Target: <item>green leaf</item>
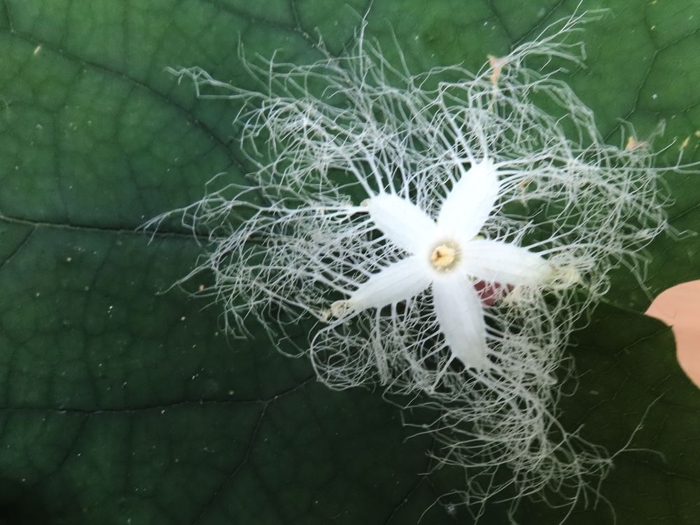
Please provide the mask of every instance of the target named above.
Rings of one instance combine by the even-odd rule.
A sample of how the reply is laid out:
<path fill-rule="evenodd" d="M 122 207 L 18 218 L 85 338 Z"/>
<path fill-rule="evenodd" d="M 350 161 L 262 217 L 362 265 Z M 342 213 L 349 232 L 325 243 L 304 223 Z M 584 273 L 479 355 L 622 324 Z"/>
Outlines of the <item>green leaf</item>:
<path fill-rule="evenodd" d="M 550 22 L 571 13 L 576 3 L 545 2 L 422 0 L 302 0 L 243 1 L 5 0 L 0 7 L 0 290 L 0 522 L 35 524 L 230 524 L 418 523 L 433 525 L 469 522 L 467 510 L 431 504 L 460 483 L 460 473 L 445 469 L 425 477 L 431 466 L 426 454 L 435 444 L 401 425 L 401 414 L 375 391 L 332 392 L 316 383 L 308 362 L 273 354 L 262 330 L 247 340 L 231 340 L 222 332 L 221 307 L 196 300 L 171 285 L 190 271 L 202 249 L 195 239 L 176 229 L 150 238 L 133 230 L 155 215 L 190 203 L 202 196 L 204 183 L 217 173 L 242 180 L 246 165 L 236 142 L 235 106 L 195 99 L 193 91 L 163 71 L 168 66 L 200 66 L 222 80 L 254 88 L 239 61 L 239 41 L 247 54 L 305 63 L 320 57 L 314 45 L 320 33 L 334 54 L 350 42 L 362 16 L 368 16 L 368 36 L 378 40 L 389 57 L 397 58 L 394 37 L 413 71 L 460 62 L 476 70 L 488 54 L 503 54 L 515 43 L 533 38 Z M 696 448 L 698 393 L 676 366 L 669 329 L 641 315 L 650 298 L 624 269 L 616 275 L 608 302 L 596 311 L 590 325 L 577 334 L 573 352 L 579 373 L 578 389 L 562 403 L 564 420 L 594 442 L 618 451 L 643 421 L 630 444 L 630 450 L 617 456 L 613 473 L 600 489 L 623 523 L 691 523 L 697 514 L 700 455 Z M 655 143 L 665 165 L 672 165 L 685 138 L 684 161 L 698 159 L 697 58 L 697 0 L 649 3 L 615 0 L 601 20 L 588 24 L 581 35 L 588 49 L 587 69 L 561 74 L 596 113 L 602 131 L 612 143 L 622 141 L 619 118 L 631 121 L 642 139 L 664 118 L 668 132 Z M 698 278 L 700 238 L 689 233 L 700 221 L 698 176 L 669 173 L 666 177 L 673 200 L 668 217 L 681 235 L 663 237 L 652 244 L 647 285 L 651 294 L 682 280 Z M 555 517 L 541 504 L 523 507 L 522 523 L 547 523 Z M 572 523 L 613 522 L 604 504 L 598 510 L 574 514 Z M 493 507 L 484 522 L 504 523 L 503 509 Z M 309 327 L 300 325 L 298 343 L 303 344 Z M 600 6 L 591 0 L 581 10 Z"/>

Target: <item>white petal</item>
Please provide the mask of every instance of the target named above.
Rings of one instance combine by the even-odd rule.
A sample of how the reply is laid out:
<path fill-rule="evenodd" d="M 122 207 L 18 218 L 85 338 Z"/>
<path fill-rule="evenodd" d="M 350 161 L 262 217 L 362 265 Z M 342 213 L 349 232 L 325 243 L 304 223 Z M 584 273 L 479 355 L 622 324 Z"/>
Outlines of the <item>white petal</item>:
<path fill-rule="evenodd" d="M 344 302 L 348 309 L 359 311 L 369 308 L 380 308 L 387 305 L 409 299 L 419 294 L 429 287 L 432 277 L 426 263 L 422 258 L 411 256 L 389 266 L 378 273 L 373 275 L 354 292 L 348 300 Z"/>
<path fill-rule="evenodd" d="M 469 240 L 478 234 L 493 209 L 499 190 L 499 183 L 496 169 L 490 160 L 484 160 L 469 169 L 454 186 L 446 198 L 441 208 L 437 222 L 442 231 L 451 236 L 458 236 Z"/>
<path fill-rule="evenodd" d="M 502 242 L 485 240 L 475 240 L 465 244 L 462 250 L 465 271 L 470 275 L 486 282 L 516 285 L 540 285 L 550 282 L 554 274 L 554 270 L 547 260 L 539 255 L 524 248 Z"/>
<path fill-rule="evenodd" d="M 377 227 L 396 245 L 412 254 L 420 253 L 435 238 L 437 229 L 434 221 L 420 208 L 409 201 L 393 194 L 381 194 L 369 199 L 368 205 L 370 216 Z"/>
<path fill-rule="evenodd" d="M 451 350 L 453 356 L 461 361 L 465 366 L 473 368 L 484 368 L 488 362 L 487 358 L 488 348 L 486 341 L 486 329 L 481 301 L 473 286 L 466 277 L 455 272 L 435 280 L 432 287 L 434 307 L 441 330 Z"/>

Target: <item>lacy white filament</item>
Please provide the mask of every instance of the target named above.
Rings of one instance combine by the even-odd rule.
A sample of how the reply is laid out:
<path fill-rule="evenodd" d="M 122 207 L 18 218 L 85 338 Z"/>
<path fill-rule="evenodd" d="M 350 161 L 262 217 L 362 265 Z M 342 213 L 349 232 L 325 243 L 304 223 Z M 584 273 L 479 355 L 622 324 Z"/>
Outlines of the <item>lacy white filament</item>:
<path fill-rule="evenodd" d="M 321 380 L 335 389 L 380 382 L 392 393 L 413 395 L 416 403 L 439 410 L 428 429 L 445 446 L 441 460 L 467 468 L 467 502 L 483 502 L 512 485 L 516 494 L 546 497 L 546 487 L 571 503 L 587 496 L 589 474 L 603 475 L 610 465 L 605 453 L 558 425 L 556 409 L 565 346 L 575 321 L 609 288 L 608 271 L 621 264 L 641 273 L 639 251 L 666 226 L 652 154 L 645 148 L 621 149 L 603 142 L 590 111 L 565 84 L 548 74 L 526 68 L 525 61 L 533 56 L 573 60 L 576 47 L 559 43 L 579 19 L 573 17 L 474 74 L 457 66 L 415 75 L 390 63 L 360 35 L 354 51 L 310 65 L 268 63 L 261 68 L 248 64 L 249 71 L 268 88 L 261 93 L 218 82 L 196 67 L 175 72 L 194 80 L 201 98 L 226 98 L 242 105 L 240 146 L 251 165 L 248 185 L 232 185 L 211 193 L 180 212 L 187 227 L 210 230 L 211 252 L 195 272 L 210 270 L 216 279 L 215 293 L 225 307 L 230 330 L 241 335 L 251 317 L 276 336 L 306 317 L 316 318 L 306 349 Z"/>

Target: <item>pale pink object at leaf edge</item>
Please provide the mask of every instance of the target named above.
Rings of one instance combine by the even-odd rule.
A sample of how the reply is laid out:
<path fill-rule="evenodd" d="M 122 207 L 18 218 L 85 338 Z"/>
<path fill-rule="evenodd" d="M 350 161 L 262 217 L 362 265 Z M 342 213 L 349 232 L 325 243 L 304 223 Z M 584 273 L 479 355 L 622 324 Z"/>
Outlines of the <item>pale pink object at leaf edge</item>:
<path fill-rule="evenodd" d="M 678 359 L 681 367 L 696 385 L 700 386 L 700 281 L 691 281 L 673 287 L 661 293 L 652 303 L 646 314 L 656 318 L 671 326 L 676 340 Z"/>

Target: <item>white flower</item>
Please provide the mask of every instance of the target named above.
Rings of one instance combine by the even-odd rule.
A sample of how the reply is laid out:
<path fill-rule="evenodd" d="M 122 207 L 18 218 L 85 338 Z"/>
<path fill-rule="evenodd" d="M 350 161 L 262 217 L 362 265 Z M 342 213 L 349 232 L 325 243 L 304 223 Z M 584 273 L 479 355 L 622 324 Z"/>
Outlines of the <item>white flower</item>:
<path fill-rule="evenodd" d="M 479 282 L 518 286 L 541 286 L 551 280 L 555 269 L 538 254 L 506 242 L 484 239 L 478 235 L 488 217 L 494 209 L 499 192 L 499 182 L 494 163 L 484 160 L 467 171 L 446 196 L 435 220 L 409 200 L 390 193 L 382 193 L 365 201 L 371 221 L 387 240 L 408 254 L 405 258 L 388 266 L 368 279 L 346 300 L 333 303 L 332 314 L 340 318 L 349 311 L 357 312 L 370 308 L 380 309 L 388 305 L 405 301 L 430 288 L 434 310 L 442 333 L 454 357 L 470 368 L 485 368 L 488 364 L 488 347 L 482 300 L 474 285 Z"/>
<path fill-rule="evenodd" d="M 191 275 L 203 270 L 214 276 L 215 286 L 204 289 L 223 303 L 230 332 L 244 336 L 251 318 L 269 332 L 275 346 L 284 352 L 299 349 L 308 355 L 320 380 L 336 390 L 380 381 L 390 393 L 408 394 L 412 401 L 437 410 L 433 424 L 426 429 L 444 446 L 442 460 L 465 468 L 465 497 L 470 503 L 486 501 L 513 485 L 516 499 L 550 489 L 573 504 L 596 489 L 591 474 L 603 477 L 610 465 L 605 453 L 558 424 L 556 375 L 571 361 L 563 351 L 576 321 L 608 290 L 610 271 L 622 263 L 639 277 L 643 272 L 639 251 L 667 227 L 652 153 L 644 148 L 620 149 L 603 141 L 591 113 L 566 84 L 523 64 L 530 57 L 577 59 L 569 52 L 577 47 L 556 40 L 574 31 L 581 16 L 574 16 L 529 42 L 475 74 L 458 66 L 415 75 L 391 65 L 359 35 L 357 46 L 341 58 L 329 56 L 312 65 L 277 64 L 245 65 L 267 90 L 261 93 L 219 82 L 198 68 L 175 72 L 193 79 L 201 97 L 229 99 L 243 109 L 236 115 L 242 126 L 239 147 L 252 170 L 179 212 L 186 227 L 210 234 L 210 251 Z M 508 292 L 503 301 L 486 300 L 482 289 L 488 283 Z M 542 107 L 558 108 L 553 116 Z M 309 317 L 315 325 L 299 325 Z"/>

